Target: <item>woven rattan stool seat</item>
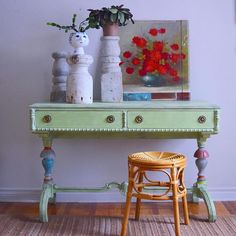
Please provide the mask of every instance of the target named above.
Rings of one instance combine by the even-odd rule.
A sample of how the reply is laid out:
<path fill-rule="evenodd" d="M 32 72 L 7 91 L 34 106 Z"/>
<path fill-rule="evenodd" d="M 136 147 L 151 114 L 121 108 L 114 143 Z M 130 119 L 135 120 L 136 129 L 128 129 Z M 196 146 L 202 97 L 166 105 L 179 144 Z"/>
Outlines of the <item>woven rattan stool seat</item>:
<path fill-rule="evenodd" d="M 166 166 L 175 164 L 176 165 L 181 164 L 179 165 L 186 163 L 186 159 L 185 159 L 184 155 L 178 153 L 164 152 L 141 152 L 137 153 L 134 153 L 129 155 L 128 158 L 129 163 L 140 166 L 141 165 L 145 165 L 162 166 Z"/>
<path fill-rule="evenodd" d="M 123 220 L 121 236 L 126 236 L 130 207 L 132 197 L 136 197 L 136 202 L 135 219 L 139 220 L 141 200 L 143 199 L 148 200 L 171 200 L 173 203 L 174 216 L 175 232 L 176 236 L 180 236 L 180 223 L 179 212 L 178 199 L 182 199 L 184 218 L 184 222 L 186 225 L 189 224 L 189 218 L 187 206 L 187 190 L 184 183 L 184 170 L 186 166 L 186 159 L 183 154 L 168 152 L 152 152 L 140 152 L 131 154 L 128 156 L 129 178 L 128 189 L 126 199 L 126 204 L 124 218 Z M 153 175 L 148 176 L 150 172 L 158 172 L 163 174 L 167 177 L 167 181 L 160 181 L 160 179 L 156 179 Z M 152 188 L 156 188 L 157 191 L 161 189 L 161 193 L 150 192 L 144 191 Z"/>

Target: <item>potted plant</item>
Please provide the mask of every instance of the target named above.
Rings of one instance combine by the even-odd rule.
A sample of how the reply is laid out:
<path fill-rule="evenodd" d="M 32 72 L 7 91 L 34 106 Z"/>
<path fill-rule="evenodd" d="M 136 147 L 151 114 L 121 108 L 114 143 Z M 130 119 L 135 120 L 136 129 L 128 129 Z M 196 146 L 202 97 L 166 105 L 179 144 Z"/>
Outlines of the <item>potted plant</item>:
<path fill-rule="evenodd" d="M 60 30 L 65 30 L 65 34 L 66 33 L 71 30 L 75 32 L 85 32 L 86 30 L 86 21 L 81 22 L 79 26 L 78 26 L 75 24 L 77 15 L 75 14 L 73 14 L 72 19 L 72 23 L 71 25 L 63 26 L 53 22 L 47 22 L 47 25 L 51 26 L 56 27 Z"/>
<path fill-rule="evenodd" d="M 118 27 L 127 25 L 128 21 L 130 21 L 134 24 L 133 18 L 132 20 L 133 15 L 128 8 L 124 8 L 123 5 L 117 6 L 113 5 L 110 7 L 104 7 L 101 9 L 88 9 L 89 12 L 90 10 L 89 17 L 84 21 L 86 21 L 88 25 L 87 25 L 86 29 L 90 28 L 94 28 L 99 29 L 101 26 L 103 29 L 103 35 L 106 36 L 117 36 L 118 32 Z"/>
<path fill-rule="evenodd" d="M 85 31 L 86 31 L 87 23 L 85 20 L 78 25 L 75 24 L 77 15 L 75 14 L 73 14 L 72 19 L 72 24 L 70 25 L 60 25 L 54 22 L 48 22 L 47 25 L 55 27 L 59 29 L 60 30 L 64 30 L 65 32 L 66 33 L 70 31 L 72 31 L 74 32 L 71 32 L 69 38 L 69 42 L 71 45 L 75 50 L 74 52 L 78 54 L 84 54 L 84 52 L 83 47 L 88 45 L 89 44 L 89 40 L 88 36 Z"/>

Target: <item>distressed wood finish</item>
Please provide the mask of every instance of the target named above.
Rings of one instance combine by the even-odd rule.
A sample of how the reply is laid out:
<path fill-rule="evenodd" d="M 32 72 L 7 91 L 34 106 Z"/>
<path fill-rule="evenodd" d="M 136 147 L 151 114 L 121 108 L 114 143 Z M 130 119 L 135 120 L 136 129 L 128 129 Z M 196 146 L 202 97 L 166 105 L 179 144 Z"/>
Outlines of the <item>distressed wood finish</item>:
<path fill-rule="evenodd" d="M 112 188 L 117 188 L 122 192 L 126 192 L 127 186 L 126 181 L 120 184 L 114 182 L 104 185 L 104 187 L 94 189 L 70 188 L 59 188 L 53 182 L 52 169 L 53 165 L 52 148 L 52 142 L 54 138 L 75 137 L 86 137 L 97 138 L 110 137 L 114 138 L 118 137 L 127 138 L 151 138 L 155 139 L 182 138 L 197 139 L 198 148 L 194 155 L 197 159 L 198 174 L 197 181 L 191 189 L 193 202 L 198 202 L 198 198 L 203 198 L 207 206 L 208 212 L 208 220 L 215 221 L 216 217 L 216 213 L 214 204 L 207 190 L 205 173 L 208 154 L 204 146 L 207 139 L 212 135 L 218 133 L 219 125 L 219 108 L 206 102 L 184 101 L 154 101 L 148 102 L 139 102 L 107 103 L 97 102 L 90 104 L 65 104 L 41 103 L 30 105 L 31 119 L 31 131 L 43 139 L 44 149 L 42 152 L 43 164 L 45 171 L 44 183 L 40 203 L 40 218 L 43 222 L 48 220 L 47 211 L 47 207 L 49 199 L 55 200 L 56 192 L 63 191 L 69 192 L 74 191 L 106 191 Z"/>

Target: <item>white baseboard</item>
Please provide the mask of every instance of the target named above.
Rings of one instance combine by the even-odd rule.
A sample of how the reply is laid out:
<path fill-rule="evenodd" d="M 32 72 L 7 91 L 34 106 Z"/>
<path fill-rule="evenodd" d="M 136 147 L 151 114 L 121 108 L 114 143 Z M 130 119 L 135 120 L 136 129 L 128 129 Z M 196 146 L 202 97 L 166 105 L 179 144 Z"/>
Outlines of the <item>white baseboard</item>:
<path fill-rule="evenodd" d="M 76 193 L 57 193 L 57 202 L 125 202 L 125 196 L 121 195 L 119 191 L 115 190 L 111 190 L 107 192 L 93 193 L 78 192 Z M 0 202 L 39 202 L 41 190 L 37 189 L 0 189 Z M 236 201 L 236 188 L 209 188 L 209 191 L 214 201 Z"/>

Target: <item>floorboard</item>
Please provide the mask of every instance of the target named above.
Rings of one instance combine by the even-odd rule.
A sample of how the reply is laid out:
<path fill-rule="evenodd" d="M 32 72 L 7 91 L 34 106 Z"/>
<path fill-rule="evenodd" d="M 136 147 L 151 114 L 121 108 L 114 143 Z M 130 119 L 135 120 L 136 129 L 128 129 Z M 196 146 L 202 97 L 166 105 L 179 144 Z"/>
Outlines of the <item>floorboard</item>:
<path fill-rule="evenodd" d="M 124 208 L 124 203 L 59 203 L 55 204 L 49 204 L 48 208 L 48 212 L 49 216 L 54 215 L 87 216 L 123 216 Z M 31 216 L 38 217 L 39 208 L 38 203 L 18 203 L 6 202 L 8 203 L 0 202 L 0 214 L 6 214 L 17 215 L 22 214 L 26 216 Z M 141 204 L 141 215 L 164 215 L 168 216 L 173 214 L 172 208 L 172 204 L 169 202 L 146 202 Z M 236 201 L 226 201 L 224 202 L 215 202 L 217 214 L 219 216 L 236 215 Z M 188 203 L 189 213 L 191 215 L 196 215 L 207 216 L 207 210 L 205 204 L 201 202 L 199 204 L 193 203 Z M 132 204 L 131 209 L 130 215 L 134 215 L 135 204 Z M 180 214 L 182 214 L 182 207 L 180 207 Z"/>

